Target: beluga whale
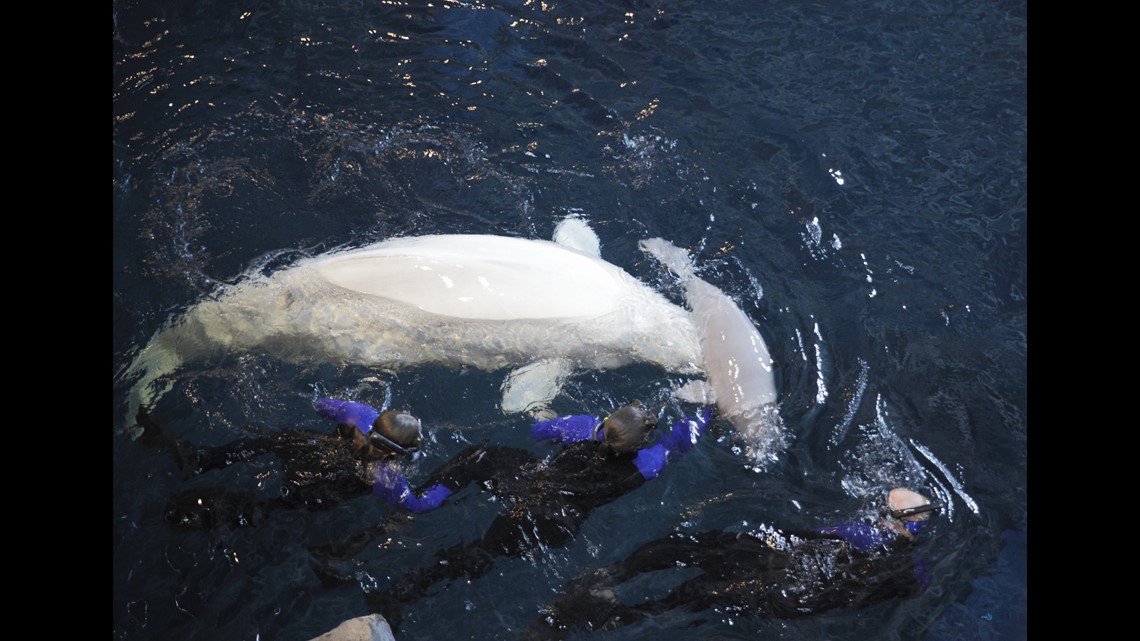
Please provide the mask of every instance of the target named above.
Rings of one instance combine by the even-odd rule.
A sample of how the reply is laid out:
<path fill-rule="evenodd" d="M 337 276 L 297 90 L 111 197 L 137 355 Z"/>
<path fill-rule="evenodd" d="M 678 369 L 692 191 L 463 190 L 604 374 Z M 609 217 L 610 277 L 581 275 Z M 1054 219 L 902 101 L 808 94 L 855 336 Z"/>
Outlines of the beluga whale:
<path fill-rule="evenodd" d="M 128 402 L 129 421 L 140 407 L 151 406 L 173 383 L 170 376 L 189 363 L 256 351 L 291 362 L 348 364 L 393 370 L 431 364 L 508 371 L 503 387 L 502 409 L 509 413 L 540 410 L 556 396 L 565 380 L 577 370 L 616 368 L 635 363 L 654 363 L 670 373 L 699 374 L 704 363 L 696 327 L 689 312 L 600 256 L 598 237 L 583 219 L 570 216 L 559 223 L 552 241 L 492 235 L 433 235 L 393 238 L 369 246 L 308 257 L 272 274 L 251 273 L 167 322 L 139 352 L 123 374 L 132 386 Z"/>
<path fill-rule="evenodd" d="M 775 459 L 785 446 L 785 436 L 777 405 L 778 398 L 772 360 L 767 346 L 755 325 L 732 299 L 720 289 L 700 278 L 687 251 L 661 238 L 640 241 L 641 249 L 655 258 L 677 276 L 682 286 L 702 348 L 704 371 L 707 380 L 695 380 L 675 391 L 678 397 L 688 401 L 716 405 L 719 418 L 727 420 L 744 442 L 747 456 L 759 467 Z"/>

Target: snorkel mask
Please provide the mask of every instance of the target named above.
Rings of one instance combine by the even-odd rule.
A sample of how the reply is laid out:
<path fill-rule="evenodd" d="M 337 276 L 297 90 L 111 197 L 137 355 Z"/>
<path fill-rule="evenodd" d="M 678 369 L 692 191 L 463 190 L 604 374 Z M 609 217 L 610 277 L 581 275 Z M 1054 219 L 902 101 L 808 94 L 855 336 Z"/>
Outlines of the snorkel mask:
<path fill-rule="evenodd" d="M 940 502 L 932 502 L 925 505 L 896 510 L 892 510 L 888 508 L 887 513 L 894 518 L 901 520 L 935 511 L 944 507 L 944 504 Z"/>
<path fill-rule="evenodd" d="M 893 488 L 888 492 L 887 505 L 883 512 L 885 515 L 900 521 L 912 522 L 928 520 L 930 513 L 944 507 L 942 502 L 932 501 L 920 493 L 902 488 Z"/>

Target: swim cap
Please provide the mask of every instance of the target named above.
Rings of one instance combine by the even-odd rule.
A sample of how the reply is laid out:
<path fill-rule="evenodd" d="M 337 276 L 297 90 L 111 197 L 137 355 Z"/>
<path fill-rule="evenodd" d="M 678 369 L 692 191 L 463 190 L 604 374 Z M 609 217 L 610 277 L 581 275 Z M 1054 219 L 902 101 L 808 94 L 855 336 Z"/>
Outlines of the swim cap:
<path fill-rule="evenodd" d="M 413 451 L 421 446 L 423 439 L 421 432 L 421 421 L 410 413 L 396 410 L 390 410 L 381 414 L 373 423 L 369 435 L 369 441 L 374 447 L 406 456 L 411 456 Z"/>
<path fill-rule="evenodd" d="M 601 428 L 605 445 L 611 450 L 617 453 L 625 452 L 633 449 L 645 441 L 649 433 L 657 425 L 657 416 L 647 412 L 638 400 L 633 400 L 631 403 L 611 413 L 602 423 Z"/>

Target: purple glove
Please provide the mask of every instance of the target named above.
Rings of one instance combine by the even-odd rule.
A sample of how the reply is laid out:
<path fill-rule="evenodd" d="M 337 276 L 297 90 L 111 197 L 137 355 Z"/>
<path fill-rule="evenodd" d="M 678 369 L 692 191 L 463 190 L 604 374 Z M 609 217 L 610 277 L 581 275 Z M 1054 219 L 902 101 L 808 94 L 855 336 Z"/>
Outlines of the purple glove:
<path fill-rule="evenodd" d="M 670 431 L 654 446 L 640 450 L 633 462 L 646 480 L 656 478 L 670 459 L 684 454 L 696 445 L 711 420 L 711 410 L 705 409 L 695 417 L 691 418 L 687 417 L 678 420 Z"/>
<path fill-rule="evenodd" d="M 691 418 L 687 417 L 677 421 L 670 432 L 663 437 L 660 442 L 670 452 L 675 452 L 682 455 L 696 445 L 711 420 L 711 410 L 705 409 L 696 416 Z"/>
<path fill-rule="evenodd" d="M 429 511 L 439 507 L 453 492 L 446 487 L 438 484 L 425 490 L 418 495 L 411 490 L 406 478 L 395 466 L 385 465 L 377 471 L 373 488 L 373 493 L 383 498 L 392 505 L 402 508 L 417 514 Z"/>
<path fill-rule="evenodd" d="M 597 417 L 586 415 L 574 415 L 572 416 L 560 417 L 547 421 L 536 421 L 532 428 L 532 436 L 537 440 L 554 440 L 561 443 L 570 443 L 597 438 L 598 428 L 601 422 Z"/>
<path fill-rule="evenodd" d="M 324 417 L 335 420 L 339 424 L 346 424 L 354 426 L 364 434 L 369 432 L 374 422 L 380 415 L 380 411 L 367 404 L 338 399 L 320 398 L 315 403 L 315 407 L 318 413 Z"/>

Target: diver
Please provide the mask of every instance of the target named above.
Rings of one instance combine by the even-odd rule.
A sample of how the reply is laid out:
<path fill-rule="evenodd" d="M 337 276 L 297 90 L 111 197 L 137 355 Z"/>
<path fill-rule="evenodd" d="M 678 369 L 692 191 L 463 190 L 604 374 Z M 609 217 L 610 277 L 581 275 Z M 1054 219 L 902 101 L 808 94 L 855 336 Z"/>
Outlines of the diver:
<path fill-rule="evenodd" d="M 396 468 L 381 468 L 375 477 L 374 492 L 393 504 L 416 511 L 429 496 L 433 505 L 471 485 L 490 491 L 507 506 L 479 540 L 440 551 L 440 563 L 411 572 L 385 592 L 366 594 L 371 610 L 382 613 L 393 624 L 400 620 L 400 608 L 421 598 L 436 582 L 464 577 L 471 579 L 487 574 L 497 556 L 520 557 L 544 547 L 560 547 L 570 541 L 593 510 L 619 498 L 659 475 L 668 462 L 694 448 L 711 420 L 711 411 L 705 408 L 694 417 L 681 418 L 654 446 L 641 447 L 657 423 L 657 416 L 635 400 L 604 418 L 578 414 L 534 423 L 531 436 L 560 443 L 564 446 L 546 461 L 523 449 L 483 444 L 470 447 L 432 473 L 420 492 L 411 490 L 405 476 Z"/>
<path fill-rule="evenodd" d="M 382 412 L 364 404 L 354 403 L 332 433 L 290 429 L 240 439 L 218 447 L 199 447 L 175 437 L 170 429 L 148 413 L 140 412 L 137 421 L 142 430 L 139 443 L 169 451 L 175 458 L 183 477 L 188 478 L 271 454 L 280 460 L 284 469 L 280 497 L 260 498 L 253 492 L 216 487 L 194 488 L 180 492 L 168 502 L 165 512 L 167 522 L 180 527 L 212 528 L 220 526 L 246 526 L 259 524 L 269 512 L 283 508 L 326 509 L 372 492 L 374 478 L 378 470 L 390 465 L 399 457 L 410 459 L 423 443 L 421 421 L 410 413 L 394 410 Z M 318 411 L 327 410 L 324 398 L 317 401 Z"/>
<path fill-rule="evenodd" d="M 913 554 L 914 536 L 927 525 L 931 512 L 942 507 L 917 492 L 897 487 L 887 493 L 886 506 L 873 522 L 858 521 L 807 531 L 786 531 L 766 526 L 750 532 L 709 531 L 695 534 L 678 533 L 641 545 L 622 561 L 575 578 L 527 629 L 527 639 L 564 638 L 575 629 L 612 630 L 672 611 L 700 612 L 714 610 L 779 618 L 797 618 L 837 608 L 867 606 L 889 599 L 913 596 L 930 581 L 919 559 Z M 625 604 L 619 596 L 623 586 L 641 575 L 661 571 L 685 572 L 665 596 Z"/>

